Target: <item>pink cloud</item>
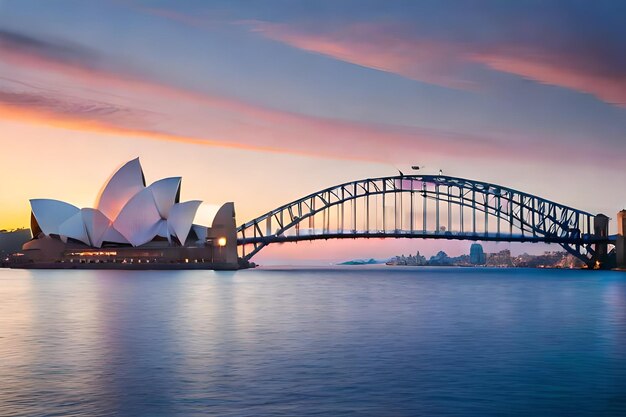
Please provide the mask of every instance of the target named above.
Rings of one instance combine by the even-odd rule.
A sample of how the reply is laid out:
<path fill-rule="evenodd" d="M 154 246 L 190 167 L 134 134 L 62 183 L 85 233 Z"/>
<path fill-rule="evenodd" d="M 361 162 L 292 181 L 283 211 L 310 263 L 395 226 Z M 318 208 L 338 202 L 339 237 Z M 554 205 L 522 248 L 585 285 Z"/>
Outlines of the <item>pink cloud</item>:
<path fill-rule="evenodd" d="M 16 118 L 34 123 L 52 124 L 78 130 L 99 131 L 112 134 L 138 136 L 202 145 L 230 147 L 336 158 L 386 162 L 411 160 L 417 155 L 463 155 L 468 158 L 505 157 L 515 154 L 522 159 L 531 152 L 528 141 L 505 141 L 490 137 L 412 127 L 357 122 L 311 116 L 269 108 L 226 97 L 195 92 L 120 71 L 106 69 L 78 60 L 68 60 L 17 48 L 3 48 L 0 43 L 0 61 L 11 65 L 20 78 L 18 87 L 13 86 L 8 90 L 0 85 L 0 117 Z M 28 88 L 29 77 L 37 78 L 42 83 L 56 87 L 43 93 L 35 87 Z M 546 158 L 550 158 L 551 152 L 545 152 Z"/>
<path fill-rule="evenodd" d="M 479 89 L 479 85 L 466 70 L 476 69 L 477 64 L 492 70 L 512 74 L 544 84 L 557 86 L 592 95 L 605 102 L 622 107 L 626 107 L 626 74 L 615 70 L 610 57 L 597 56 L 593 51 L 579 49 L 575 53 L 565 54 L 542 45 L 527 46 L 488 44 L 466 41 L 448 41 L 432 38 L 423 38 L 411 34 L 407 29 L 397 25 L 362 23 L 346 25 L 337 30 L 329 30 L 321 33 L 307 30 L 293 25 L 253 20 L 235 22 L 250 27 L 253 32 L 260 33 L 265 37 L 299 49 L 368 68 L 396 74 L 414 80 L 456 89 L 471 90 Z M 149 9 L 152 14 L 195 27 L 207 27 L 206 20 L 167 10 Z"/>
<path fill-rule="evenodd" d="M 626 74 L 615 74 L 611 71 L 605 71 L 601 68 L 595 68 L 584 65 L 580 58 L 569 55 L 551 53 L 547 51 L 522 49 L 511 47 L 509 48 L 499 48 L 495 51 L 473 53 L 468 55 L 468 59 L 481 63 L 495 70 L 513 74 L 545 84 L 557 86 L 593 95 L 602 101 L 626 108 Z"/>
<path fill-rule="evenodd" d="M 460 56 L 463 49 L 462 45 L 427 39 L 413 39 L 397 32 L 397 28 L 371 24 L 356 24 L 345 27 L 340 30 L 321 34 L 307 33 L 288 25 L 254 21 L 241 22 L 252 26 L 252 30 L 266 37 L 306 51 L 313 52 L 364 67 L 397 74 L 407 78 L 452 88 L 471 89 L 475 87 L 471 80 L 463 78 L 461 71 L 464 64 Z"/>
<path fill-rule="evenodd" d="M 475 42 L 437 40 L 415 36 L 398 27 L 378 24 L 359 24 L 346 26 L 338 30 L 321 33 L 310 32 L 290 25 L 253 21 L 246 21 L 252 30 L 270 39 L 304 50 L 365 67 L 396 74 L 414 80 L 457 89 L 478 89 L 478 82 L 473 80 L 469 71 L 486 67 L 492 70 L 513 74 L 541 83 L 553 85 L 593 95 L 602 101 L 619 106 L 626 106 L 626 75 L 616 70 L 608 58 L 597 57 L 588 52 L 578 51 L 580 55 L 555 52 L 541 45 L 521 47 L 516 45 L 483 44 Z"/>
<path fill-rule="evenodd" d="M 22 120 L 53 122 L 74 128 L 140 135 L 166 140 L 178 140 L 191 143 L 295 153 L 345 159 L 361 159 L 375 161 L 388 161 L 406 157 L 407 151 L 426 153 L 450 153 L 464 148 L 466 155 L 479 157 L 489 152 L 499 152 L 496 141 L 461 134 L 409 127 L 371 124 L 309 116 L 265 107 L 225 97 L 194 92 L 132 75 L 82 64 L 75 60 L 69 61 L 14 48 L 3 48 L 0 44 L 0 59 L 26 74 L 39 74 L 51 85 L 72 85 L 73 91 L 46 93 L 24 87 L 23 78 L 19 89 L 13 88 L 0 95 L 4 117 L 18 117 Z M 116 103 L 107 103 L 115 95 L 120 95 Z M 140 108 L 129 107 L 131 103 L 140 103 Z"/>
<path fill-rule="evenodd" d="M 356 160 L 381 161 L 388 162 L 405 158 L 408 151 L 424 154 L 452 153 L 463 148 L 468 157 L 481 157 L 492 151 L 499 153 L 494 145 L 478 138 L 413 128 L 401 130 L 390 126 L 369 125 L 297 115 L 253 107 L 243 104 L 237 106 L 225 105 L 216 116 L 199 115 L 193 126 L 181 126 L 176 118 L 169 122 L 161 121 L 162 127 L 151 126 L 150 120 L 151 113 L 132 109 L 119 109 L 113 106 L 101 106 L 83 100 L 42 97 L 29 93 L 21 94 L 0 92 L 0 117 L 10 119 L 83 131 L 91 131 L 108 134 L 143 137 L 198 145 L 215 146 Z M 227 115 L 222 121 L 221 115 Z"/>

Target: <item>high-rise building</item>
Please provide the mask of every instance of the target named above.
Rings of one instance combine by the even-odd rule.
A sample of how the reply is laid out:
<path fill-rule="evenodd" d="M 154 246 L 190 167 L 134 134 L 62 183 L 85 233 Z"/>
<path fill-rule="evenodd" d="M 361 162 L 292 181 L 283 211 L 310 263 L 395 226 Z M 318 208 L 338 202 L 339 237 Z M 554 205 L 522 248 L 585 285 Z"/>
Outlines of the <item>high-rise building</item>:
<path fill-rule="evenodd" d="M 481 244 L 475 243 L 471 245 L 470 250 L 470 263 L 474 265 L 484 265 L 486 262 L 486 256 L 483 250 L 483 248 Z"/>

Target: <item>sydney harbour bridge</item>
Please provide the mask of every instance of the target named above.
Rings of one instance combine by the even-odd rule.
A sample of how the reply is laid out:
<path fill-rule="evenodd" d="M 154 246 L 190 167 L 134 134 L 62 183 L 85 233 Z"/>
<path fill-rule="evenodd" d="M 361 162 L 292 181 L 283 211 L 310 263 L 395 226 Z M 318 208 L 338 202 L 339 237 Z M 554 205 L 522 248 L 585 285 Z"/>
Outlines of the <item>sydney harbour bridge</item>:
<path fill-rule="evenodd" d="M 400 175 L 351 181 L 321 190 L 279 207 L 237 227 L 238 246 L 241 258 L 249 260 L 268 244 L 326 239 L 385 238 L 409 238 L 512 242 L 538 242 L 558 244 L 571 254 L 582 260 L 590 268 L 603 268 L 614 262 L 616 251 L 618 264 L 623 261 L 623 235 L 608 236 L 609 218 L 602 214 L 593 214 L 533 195 L 495 184 L 442 175 Z M 617 219 L 623 229 L 623 217 Z M 609 253 L 611 246 L 618 247 Z"/>

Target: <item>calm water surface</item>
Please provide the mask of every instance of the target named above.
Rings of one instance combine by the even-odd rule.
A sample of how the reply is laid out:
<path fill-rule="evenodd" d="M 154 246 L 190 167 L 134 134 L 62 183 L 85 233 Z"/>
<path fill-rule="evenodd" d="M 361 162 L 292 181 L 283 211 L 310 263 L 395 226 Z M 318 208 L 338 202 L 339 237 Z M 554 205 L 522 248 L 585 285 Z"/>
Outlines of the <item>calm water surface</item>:
<path fill-rule="evenodd" d="M 626 416 L 626 274 L 610 272 L 380 267 L 347 267 L 334 269 L 262 269 L 232 272 L 192 271 L 17 271 L 0 269 L 0 416 L 71 416 L 76 415 L 181 416 Z"/>

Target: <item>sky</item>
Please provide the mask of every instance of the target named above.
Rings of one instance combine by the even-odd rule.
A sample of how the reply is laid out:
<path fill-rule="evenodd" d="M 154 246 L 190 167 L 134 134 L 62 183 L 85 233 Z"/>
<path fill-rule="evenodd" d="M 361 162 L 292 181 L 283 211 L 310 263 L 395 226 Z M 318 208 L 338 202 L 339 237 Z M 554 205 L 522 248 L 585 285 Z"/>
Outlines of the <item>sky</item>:
<path fill-rule="evenodd" d="M 593 213 L 603 212 L 612 217 L 626 205 L 626 2 L 618 1 L 323 1 L 160 1 L 114 0 L 97 2 L 0 0 L 0 229 L 29 226 L 29 198 L 52 198 L 91 208 L 102 184 L 122 163 L 139 156 L 149 183 L 165 176 L 183 176 L 182 198 L 204 200 L 198 220 L 207 224 L 216 206 L 234 200 L 239 224 L 302 196 L 348 180 L 389 175 L 419 163 L 425 171 L 497 183 Z M 257 259 L 269 262 L 378 256 L 421 250 L 429 254 L 444 243 L 403 240 L 284 244 L 264 249 Z M 466 253 L 470 242 L 447 245 L 450 254 Z"/>

